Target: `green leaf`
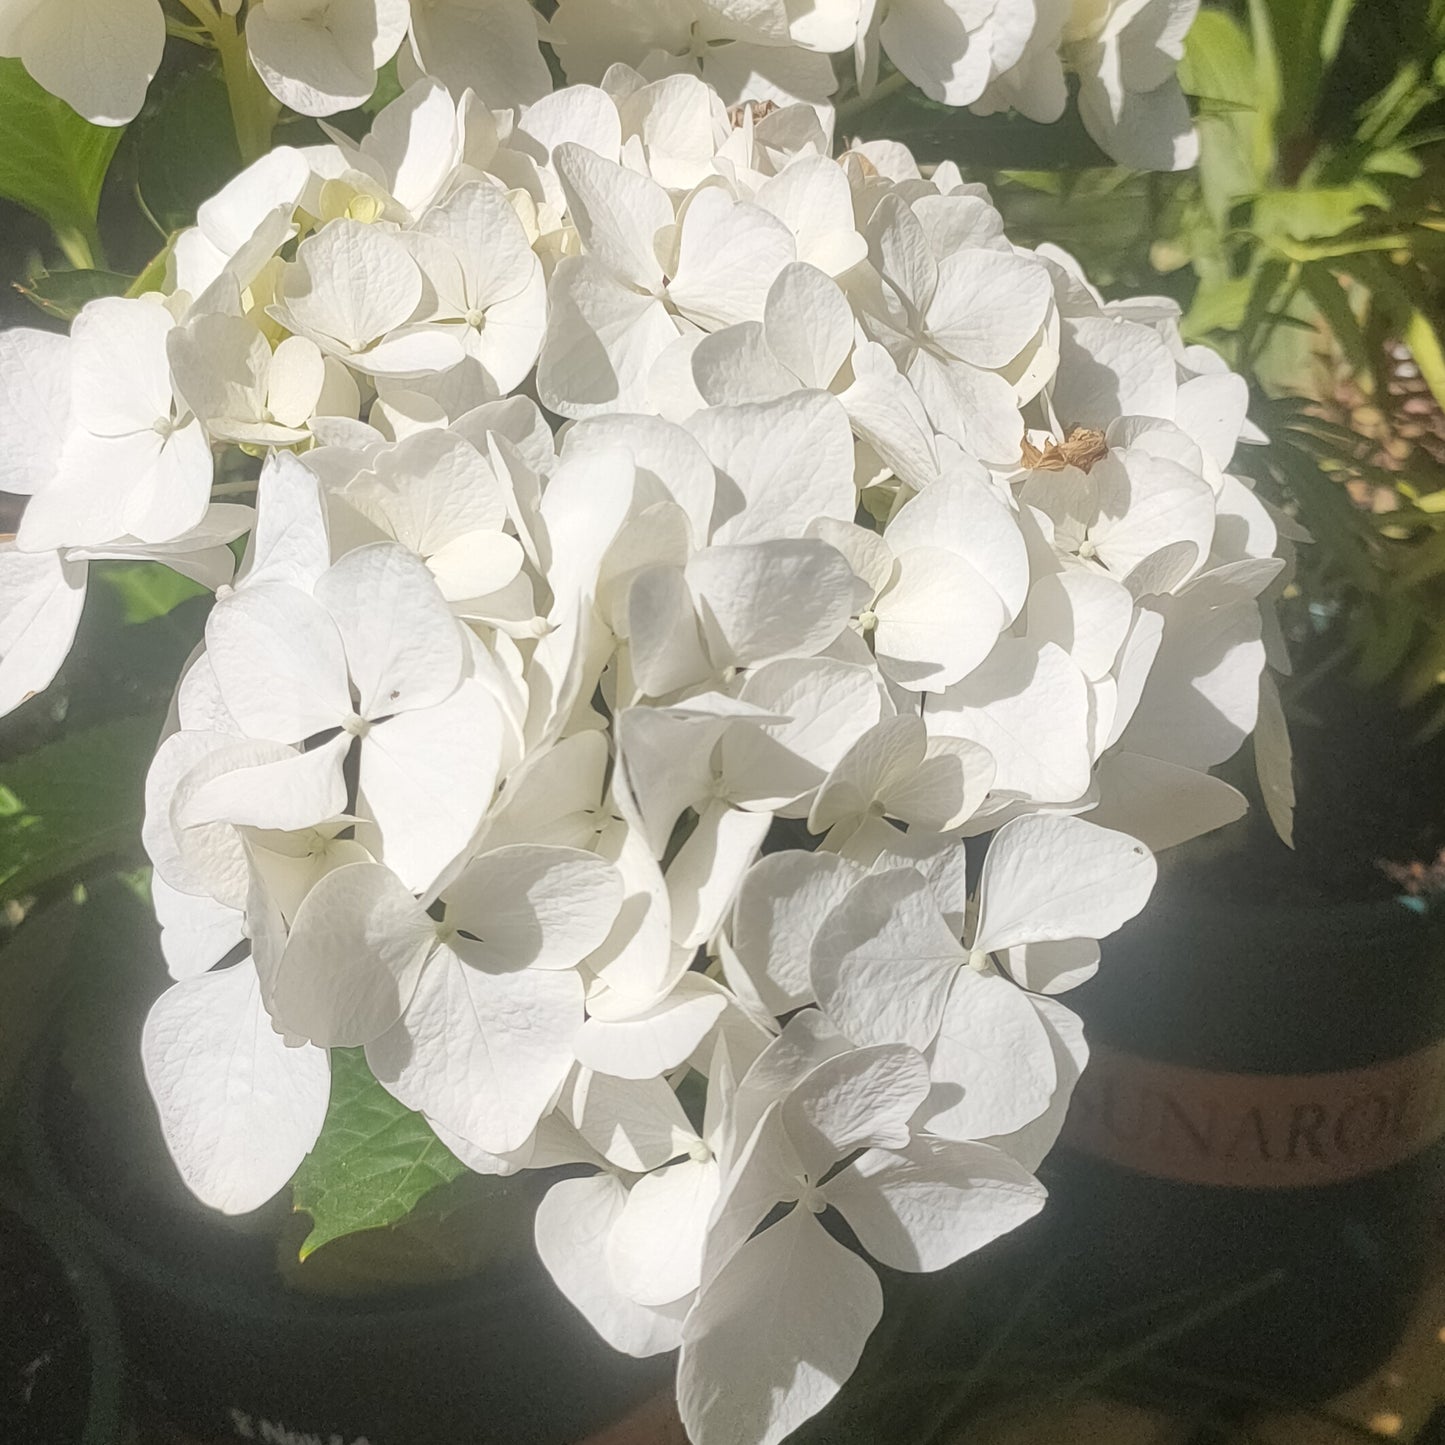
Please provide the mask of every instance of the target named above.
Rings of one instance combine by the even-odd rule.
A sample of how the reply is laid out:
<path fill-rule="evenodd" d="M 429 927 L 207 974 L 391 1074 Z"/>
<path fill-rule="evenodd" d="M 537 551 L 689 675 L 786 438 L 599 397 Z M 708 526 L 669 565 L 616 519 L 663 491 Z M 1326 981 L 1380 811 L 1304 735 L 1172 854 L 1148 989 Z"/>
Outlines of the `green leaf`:
<path fill-rule="evenodd" d="M 375 1081 L 360 1049 L 332 1051 L 332 1090 L 326 1118 L 317 1144 L 301 1165 L 293 1184 L 294 1207 L 310 1214 L 313 1227 L 300 1247 L 299 1256 L 303 1261 L 327 1242 L 362 1231 L 387 1226 L 404 1219 L 428 1191 L 463 1174 L 467 1168 L 439 1141 L 421 1115 L 408 1110 Z"/>
<path fill-rule="evenodd" d="M 1278 115 L 1283 93 L 1283 84 L 1278 44 L 1271 15 L 1265 0 L 1247 0 L 1252 44 L 1255 59 L 1253 82 L 1257 92 L 1256 105 L 1273 120 Z"/>
<path fill-rule="evenodd" d="M 1445 404 L 1445 357 L 1437 331 L 1422 311 L 1416 308 L 1412 313 L 1402 338 L 1418 365 L 1421 375 L 1438 403 Z"/>
<path fill-rule="evenodd" d="M 368 115 L 374 116 L 402 94 L 404 89 L 398 75 L 397 59 L 393 57 L 380 68 L 377 74 L 377 82 L 370 99 L 363 103 L 361 110 Z"/>
<path fill-rule="evenodd" d="M 1424 170 L 1423 163 L 1412 151 L 1401 146 L 1373 151 L 1363 160 L 1362 167 L 1366 173 L 1396 175 L 1414 179 L 1420 178 Z"/>
<path fill-rule="evenodd" d="M 48 271 L 40 268 L 15 289 L 45 314 L 67 321 L 72 320 L 89 301 L 102 297 L 125 295 L 136 278 L 114 272 L 92 269 Z"/>
<path fill-rule="evenodd" d="M 1185 92 L 1196 97 L 1252 110 L 1257 107 L 1259 98 L 1253 83 L 1254 57 L 1250 42 L 1242 27 L 1225 11 L 1208 9 L 1200 12 L 1186 38 L 1184 57 L 1179 70 L 1179 81 Z"/>
<path fill-rule="evenodd" d="M 1328 324 L 1354 374 L 1373 388 L 1374 382 L 1374 360 L 1359 320 L 1352 309 L 1347 291 L 1333 272 L 1320 265 L 1306 265 L 1301 272 L 1301 284 Z"/>
<path fill-rule="evenodd" d="M 1366 207 L 1387 209 L 1389 200 L 1373 183 L 1362 180 L 1347 186 L 1272 190 L 1259 196 L 1254 205 L 1253 230 L 1262 237 L 1287 236 L 1302 242 L 1337 236 L 1359 223 Z"/>
<path fill-rule="evenodd" d="M 34 82 L 17 59 L 0 58 L 0 193 L 44 218 L 62 237 L 66 232 L 93 239 L 102 183 L 124 128 L 94 126 Z"/>
<path fill-rule="evenodd" d="M 114 588 L 121 598 L 124 621 L 128 624 L 142 623 L 166 615 L 183 602 L 206 593 L 206 589 L 161 563 L 127 563 L 98 565 L 97 570 L 107 584 Z"/>
<path fill-rule="evenodd" d="M 169 232 L 194 223 L 197 207 L 216 192 L 242 168 L 226 87 L 214 65 L 183 69 L 153 100 L 133 129 L 140 194 L 162 229 Z"/>
<path fill-rule="evenodd" d="M 0 765 L 0 898 L 15 898 L 52 881 L 75 876 L 99 859 L 137 849 L 144 811 L 143 778 L 163 722 L 155 715 L 119 719 L 88 729 L 76 731 Z"/>
<path fill-rule="evenodd" d="M 1200 340 L 1213 331 L 1235 332 L 1243 323 L 1252 288 L 1249 277 L 1231 277 L 1218 282 L 1200 283 L 1182 323 L 1185 335 L 1191 340 Z"/>
<path fill-rule="evenodd" d="M 1319 103 L 1325 69 L 1337 52 L 1354 0 L 1266 0 L 1278 58 L 1281 92 L 1279 127 L 1285 136 L 1296 136 L 1307 129 Z"/>

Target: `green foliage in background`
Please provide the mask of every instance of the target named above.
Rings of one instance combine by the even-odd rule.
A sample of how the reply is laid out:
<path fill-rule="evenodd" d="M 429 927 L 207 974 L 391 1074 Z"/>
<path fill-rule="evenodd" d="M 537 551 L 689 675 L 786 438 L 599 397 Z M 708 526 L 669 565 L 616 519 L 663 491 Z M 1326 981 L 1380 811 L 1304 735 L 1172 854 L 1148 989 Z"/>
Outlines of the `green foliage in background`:
<path fill-rule="evenodd" d="M 1245 0 L 1204 8 L 1190 34 L 1180 80 L 1195 102 L 1202 151 L 1196 171 L 1174 176 L 1133 177 L 1116 171 L 1005 173 L 998 177 L 1000 202 L 1020 232 L 1055 236 L 1108 284 L 1167 293 L 1182 304 L 1184 339 L 1217 349 L 1256 389 L 1253 417 L 1272 438 L 1269 448 L 1246 449 L 1238 461 L 1297 516 L 1314 542 L 1301 550 L 1293 593 L 1320 618 L 1340 619 L 1357 683 L 1392 686 L 1404 705 L 1429 700 L 1421 731 L 1445 728 L 1445 448 L 1415 442 L 1445 441 L 1445 347 L 1440 330 L 1445 221 L 1439 198 L 1445 173 L 1445 4 L 1356 5 L 1353 0 Z"/>

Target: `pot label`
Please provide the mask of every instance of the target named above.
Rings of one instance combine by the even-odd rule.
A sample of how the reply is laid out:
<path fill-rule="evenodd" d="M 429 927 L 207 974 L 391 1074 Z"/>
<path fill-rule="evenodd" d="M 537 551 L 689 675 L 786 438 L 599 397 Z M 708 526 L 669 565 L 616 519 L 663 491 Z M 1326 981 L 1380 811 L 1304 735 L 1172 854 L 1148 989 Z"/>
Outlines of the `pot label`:
<path fill-rule="evenodd" d="M 1092 1045 L 1090 1061 L 1074 1093 L 1060 1142 L 1074 1149 L 1155 1177 L 1197 1184 L 1255 1189 L 1327 1186 L 1370 1175 L 1411 1158 L 1445 1136 L 1445 1040 L 1403 1057 L 1363 1069 L 1304 1075 L 1224 1074 L 1139 1057 L 1101 1045 Z"/>

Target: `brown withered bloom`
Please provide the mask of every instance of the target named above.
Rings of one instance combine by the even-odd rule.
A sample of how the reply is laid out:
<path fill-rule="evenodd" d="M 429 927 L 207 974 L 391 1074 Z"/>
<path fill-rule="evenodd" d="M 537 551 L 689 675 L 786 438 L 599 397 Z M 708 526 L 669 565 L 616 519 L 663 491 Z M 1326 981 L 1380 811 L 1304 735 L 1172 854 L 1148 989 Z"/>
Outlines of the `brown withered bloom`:
<path fill-rule="evenodd" d="M 774 101 L 745 101 L 729 109 L 727 113 L 730 124 L 735 128 L 741 125 L 747 112 L 751 111 L 752 119 L 755 124 L 780 108 Z"/>
<path fill-rule="evenodd" d="M 1109 453 L 1102 430 L 1075 426 L 1063 442 L 1049 442 L 1041 451 L 1025 437 L 1022 442 L 1021 466 L 1032 470 L 1059 471 L 1071 465 L 1086 473 Z"/>

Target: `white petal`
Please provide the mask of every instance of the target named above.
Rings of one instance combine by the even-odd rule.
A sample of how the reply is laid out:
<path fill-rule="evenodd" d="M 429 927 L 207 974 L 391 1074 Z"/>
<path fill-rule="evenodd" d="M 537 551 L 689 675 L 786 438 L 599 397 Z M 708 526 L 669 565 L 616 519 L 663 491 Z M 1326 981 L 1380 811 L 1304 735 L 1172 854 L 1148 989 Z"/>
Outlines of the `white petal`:
<path fill-rule="evenodd" d="M 964 737 L 981 744 L 994 756 L 997 769 L 994 787 L 1035 801 L 1068 802 L 1081 796 L 1090 782 L 1091 762 L 1087 741 L 1088 693 L 1085 677 L 1057 645 L 1004 636 L 984 662 L 961 681 L 928 701 L 923 714 L 931 735 Z"/>
<path fill-rule="evenodd" d="M 634 1357 L 645 1357 L 674 1349 L 681 1342 L 683 1307 L 656 1311 L 638 1304 L 623 1293 L 607 1265 L 607 1240 L 625 1204 L 628 1190 L 615 1175 L 604 1173 L 591 1177 L 564 1180 L 552 1186 L 538 1207 L 535 1223 L 536 1250 L 558 1287 L 611 1347 Z"/>
<path fill-rule="evenodd" d="M 910 1121 L 929 1092 L 928 1068 L 921 1054 L 904 1044 L 885 1044 L 846 1051 L 819 1064 L 795 1085 L 784 1101 L 780 1116 L 790 1141 L 810 1179 L 819 1179 L 835 1164 L 862 1147 L 903 1148 L 910 1139 Z"/>
<path fill-rule="evenodd" d="M 331 1086 L 327 1053 L 311 1046 L 288 1047 L 273 1029 L 262 1006 L 255 968 L 247 962 L 176 983 L 151 1007 L 141 1042 L 147 1082 L 155 1099 L 169 1153 L 189 1188 L 206 1204 L 227 1214 L 245 1213 L 260 1206 L 284 1186 L 314 1144 L 324 1119 Z"/>
<path fill-rule="evenodd" d="M 774 214 L 787 225 L 796 237 L 799 261 L 808 263 L 830 276 L 838 276 L 867 256 L 866 240 L 854 229 L 853 199 L 842 168 L 826 156 L 802 156 L 792 161 L 781 172 L 764 181 L 755 194 L 755 202 Z M 807 382 L 811 385 L 826 386 L 833 373 L 825 377 Z"/>
<path fill-rule="evenodd" d="M 1118 416 L 1133 415 L 1172 418 L 1176 386 L 1174 361 L 1161 337 L 1150 327 L 1115 318 L 1087 316 L 1062 322 L 1060 341 L 1060 362 L 1053 385 L 1052 401 L 1061 424 L 1067 428 L 1077 425 L 1102 429 Z"/>
<path fill-rule="evenodd" d="M 154 0 L 80 0 L 68 5 L 41 4 L 33 9 L 25 28 L 23 57 L 26 69 L 44 89 L 56 95 L 95 125 L 122 126 L 138 115 L 150 81 L 158 70 L 165 42 L 164 18 Z"/>
<path fill-rule="evenodd" d="M 915 547 L 899 556 L 897 579 L 873 607 L 877 618 L 875 641 L 879 664 L 888 677 L 912 691 L 940 692 L 967 675 L 989 655 L 1008 620 L 1003 601 L 991 585 L 961 556 L 936 546 Z"/>
<path fill-rule="evenodd" d="M 734 543 L 803 536 L 809 524 L 822 516 L 850 522 L 857 507 L 853 479 L 853 440 L 846 413 L 836 398 L 822 392 L 801 392 L 775 401 L 734 407 L 713 407 L 689 419 L 687 425 L 720 472 L 713 542 Z"/>
<path fill-rule="evenodd" d="M 548 323 L 537 366 L 537 394 L 547 408 L 567 417 L 586 417 L 607 412 L 649 411 L 649 371 L 659 356 L 678 336 L 678 326 L 658 297 L 632 289 L 613 275 L 595 256 L 564 257 L 550 281 Z"/>
<path fill-rule="evenodd" d="M 744 877 L 733 909 L 731 935 L 735 955 L 766 1007 L 775 1014 L 785 1014 L 814 1000 L 808 969 L 813 940 L 827 915 L 861 874 L 858 869 L 835 854 L 788 849 L 761 858 Z"/>
<path fill-rule="evenodd" d="M 930 1072 L 935 1084 L 927 1115 L 927 1129 L 947 1139 L 972 1140 L 1009 1132 L 1040 1116 L 1049 1105 L 1058 1078 L 1050 1036 L 1028 995 L 998 973 L 981 973 L 968 968 L 958 971 L 936 1039 L 929 1053 Z"/>
<path fill-rule="evenodd" d="M 756 205 L 734 201 L 725 190 L 710 185 L 695 192 L 683 210 L 677 268 L 667 291 L 680 313 L 707 330 L 763 318 L 765 300 L 776 275 L 797 255 L 793 236 L 782 222 Z"/>
<path fill-rule="evenodd" d="M 244 913 L 209 897 L 184 893 L 172 888 L 157 872 L 151 879 L 151 895 L 161 929 L 161 948 L 170 976 L 177 981 L 206 974 L 222 958 L 244 940 Z"/>
<path fill-rule="evenodd" d="M 330 552 L 319 486 L 315 475 L 292 453 L 274 450 L 265 461 L 257 487 L 256 523 L 249 540 L 244 578 L 247 582 L 280 581 L 309 592 L 330 563 Z"/>
<path fill-rule="evenodd" d="M 0 335 L 0 490 L 28 496 L 46 485 L 56 472 L 70 419 L 70 344 L 65 337 L 27 328 L 11 327 Z"/>
<path fill-rule="evenodd" d="M 577 228 L 585 251 L 598 259 L 619 278 L 637 289 L 658 292 L 663 278 L 654 245 L 658 232 L 674 223 L 673 206 L 665 191 L 654 181 L 607 160 L 570 141 L 557 147 L 554 161 L 567 196 L 570 217 Z"/>
<path fill-rule="evenodd" d="M 1133 601 L 1124 585 L 1098 571 L 1072 568 L 1037 578 L 1028 595 L 1028 633 L 1040 642 L 1051 641 L 1066 650 L 1089 681 L 1097 681 L 1112 670 L 1133 619 Z"/>
<path fill-rule="evenodd" d="M 63 560 L 59 551 L 21 552 L 11 543 L 0 543 L 0 715 L 7 713 L 48 686 L 68 654 L 85 603 L 88 564 Z"/>
<path fill-rule="evenodd" d="M 1013 360 L 1029 343 L 1044 320 L 1053 295 L 1047 271 L 1032 257 L 979 248 L 971 248 L 946 254 L 938 263 L 938 285 L 927 311 L 926 324 L 933 338 L 952 356 L 980 368 L 1001 368 Z"/>
<path fill-rule="evenodd" d="M 324 116 L 356 107 L 369 98 L 376 82 L 375 59 L 364 35 L 348 33 L 364 27 L 368 7 L 374 23 L 376 9 L 352 0 L 350 5 L 334 6 L 317 13 L 301 13 L 292 18 L 279 6 L 262 2 L 247 18 L 245 37 L 250 56 L 267 88 L 286 106 L 307 116 Z"/>
<path fill-rule="evenodd" d="M 467 845 L 494 796 L 508 729 L 494 696 L 481 680 L 469 677 L 445 702 L 433 707 L 397 714 L 372 728 L 362 742 L 357 808 L 379 825 L 384 861 L 412 888 L 424 890 Z"/>
<path fill-rule="evenodd" d="M 872 1257 L 893 1268 L 913 1272 L 927 1272 L 944 1268 L 1029 1220 L 1044 1206 L 1045 1189 L 1023 1168 L 1003 1152 L 983 1144 L 921 1139 L 905 1152 L 868 1151 L 825 1186 L 825 1197 L 842 1213 Z"/>
<path fill-rule="evenodd" d="M 809 966 L 813 989 L 826 1015 L 857 1044 L 905 1042 L 918 1049 L 926 1048 L 938 1030 L 952 981 L 968 955 L 942 919 L 926 879 L 912 868 L 900 868 L 862 878 L 831 913 L 815 937 Z"/>
<path fill-rule="evenodd" d="M 1119 739 L 1124 748 L 1201 770 L 1231 757 L 1258 721 L 1259 679 L 1266 660 L 1258 604 L 1244 596 L 1231 597 L 1222 604 L 1203 590 L 1150 602 L 1165 616 L 1164 638 L 1132 720 Z"/>
<path fill-rule="evenodd" d="M 720 1187 L 719 1169 L 715 1161 L 684 1160 L 643 1176 L 634 1185 L 607 1242 L 607 1268 L 629 1297 L 646 1306 L 658 1307 L 682 1300 L 699 1287 L 708 1217 Z"/>
<path fill-rule="evenodd" d="M 886 528 L 885 538 L 896 555 L 921 547 L 942 548 L 960 555 L 988 583 L 1004 602 L 1010 621 L 1021 611 L 1028 591 L 1029 569 L 1026 543 L 1014 513 L 996 495 L 982 470 L 957 469 L 930 486 L 899 509 Z"/>
<path fill-rule="evenodd" d="M 662 1077 L 629 1080 L 583 1069 L 564 1095 L 563 1110 L 585 1142 L 617 1168 L 638 1174 L 656 1168 L 684 1153 L 697 1138 L 671 1087 Z"/>
<path fill-rule="evenodd" d="M 1096 940 L 1078 938 L 1021 944 L 1000 951 L 1003 966 L 1010 977 L 1031 992 L 1048 995 L 1064 992 L 1085 982 L 1097 972 L 1100 959 L 1100 950 Z"/>
<path fill-rule="evenodd" d="M 679 425 L 646 414 L 592 417 L 567 428 L 562 440 L 561 454 L 565 458 L 614 450 L 626 450 L 635 464 L 638 487 L 675 502 L 687 514 L 695 543 L 701 545 L 708 536 L 717 484 L 712 464 L 693 437 Z"/>
<path fill-rule="evenodd" d="M 358 688 L 360 715 L 370 718 L 431 706 L 446 699 L 454 690 L 462 671 L 464 651 L 462 634 L 425 564 L 399 545 L 378 542 L 345 554 L 316 584 L 315 596 L 330 612 L 342 637 L 351 676 Z"/>
<path fill-rule="evenodd" d="M 473 88 L 487 107 L 506 108 L 525 106 L 539 100 L 551 87 L 550 73 L 538 47 L 537 15 L 524 0 L 450 0 L 446 3 L 413 11 L 412 45 L 419 65 L 427 75 L 439 77 L 456 95 Z"/>
<path fill-rule="evenodd" d="M 1142 909 L 1152 889 L 1158 868 L 1148 849 L 1136 839 L 1075 817 L 1037 814 L 1018 818 L 1001 827 L 988 848 L 979 887 L 979 917 L 974 947 L 989 951 L 1024 943 L 1108 936 Z"/>
<path fill-rule="evenodd" d="M 422 296 L 423 280 L 414 261 L 397 239 L 376 227 L 345 219 L 331 222 L 299 244 L 295 260 L 284 273 L 280 287 L 279 311 L 285 325 L 316 340 L 323 349 L 347 354 L 360 351 L 411 318 Z"/>
<path fill-rule="evenodd" d="M 400 1018 L 411 998 L 428 955 L 436 944 L 436 926 L 392 872 L 379 864 L 354 863 L 323 876 L 300 905 L 277 974 L 269 1007 L 280 1028 L 326 1047 L 364 1045 L 382 1034 Z"/>
<path fill-rule="evenodd" d="M 678 1369 L 678 1406 L 690 1439 L 697 1445 L 775 1445 L 829 1402 L 856 1367 L 865 1343 L 882 1314 L 882 1291 L 870 1266 L 830 1237 L 808 1210 L 798 1207 L 786 1218 L 743 1245 L 711 1281 L 687 1317 Z"/>
<path fill-rule="evenodd" d="M 1156 853 L 1237 821 L 1248 811 L 1248 801 L 1237 789 L 1206 772 L 1127 751 L 1112 751 L 1100 760 L 1097 772 L 1101 802 L 1089 815 L 1094 822 L 1136 837 Z"/>
<path fill-rule="evenodd" d="M 697 597 L 710 653 L 716 665 L 752 666 L 773 658 L 816 654 L 831 643 L 845 627 L 862 589 L 841 553 L 823 543 L 810 540 L 773 540 L 745 545 L 713 546 L 691 558 L 684 575 Z"/>
<path fill-rule="evenodd" d="M 761 322 L 748 321 L 722 329 L 699 339 L 691 354 L 692 377 L 699 393 L 709 405 L 733 405 L 774 400 L 799 389 L 798 378 L 780 362 L 768 346 Z"/>
<path fill-rule="evenodd" d="M 306 593 L 280 582 L 262 582 L 242 589 L 214 609 L 207 623 L 207 656 L 226 706 L 242 727 L 255 736 L 297 742 L 340 723 L 350 711 L 350 695 L 341 638 L 329 612 Z"/>
<path fill-rule="evenodd" d="M 679 947 L 694 948 L 712 936 L 734 898 L 741 877 L 756 856 L 771 823 L 771 814 L 740 811 L 718 798 L 703 810 L 696 826 L 669 865 L 666 875 L 672 915 L 673 939 Z"/>
<path fill-rule="evenodd" d="M 367 1060 L 379 1081 L 406 1106 L 425 1113 L 490 1153 L 504 1153 L 519 1147 L 530 1137 L 573 1064 L 570 1039 L 582 1018 L 583 985 L 575 973 L 525 969 L 500 973 L 466 962 L 450 947 L 438 948 L 423 969 L 401 1020 L 367 1042 Z"/>
<path fill-rule="evenodd" d="M 695 1052 L 724 1015 L 729 1001 L 725 990 L 700 974 L 686 973 L 668 995 L 648 1009 L 619 1018 L 591 1016 L 577 1032 L 572 1042 L 575 1055 L 584 1066 L 628 1079 L 650 1079 L 677 1067 Z"/>
<path fill-rule="evenodd" d="M 498 971 L 515 971 L 530 968 L 545 971 L 570 970 L 608 937 L 622 900 L 621 878 L 614 866 L 596 855 L 578 849 L 525 844 L 502 847 L 480 855 L 446 890 L 447 922 L 480 940 L 466 945 L 464 955 L 474 964 Z"/>
<path fill-rule="evenodd" d="M 1005 1151 L 1027 1170 L 1035 1170 L 1052 1148 L 1064 1124 L 1073 1091 L 1089 1057 L 1082 1020 L 1055 999 L 1040 996 L 1032 1002 L 1049 1035 L 1055 1061 L 1056 1083 L 1050 1104 L 1042 1114 L 1022 1127 L 1004 1135 L 992 1137 L 986 1141 Z"/>

